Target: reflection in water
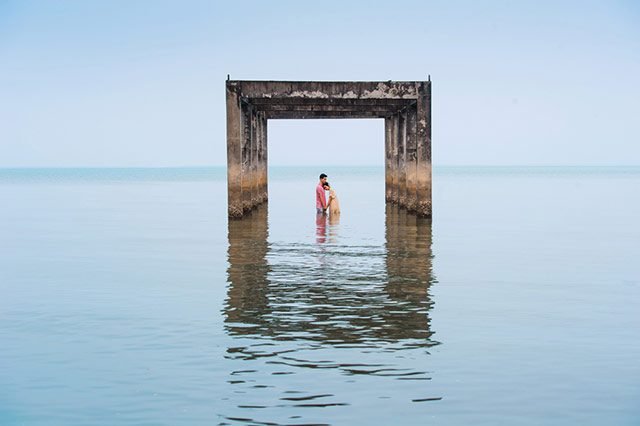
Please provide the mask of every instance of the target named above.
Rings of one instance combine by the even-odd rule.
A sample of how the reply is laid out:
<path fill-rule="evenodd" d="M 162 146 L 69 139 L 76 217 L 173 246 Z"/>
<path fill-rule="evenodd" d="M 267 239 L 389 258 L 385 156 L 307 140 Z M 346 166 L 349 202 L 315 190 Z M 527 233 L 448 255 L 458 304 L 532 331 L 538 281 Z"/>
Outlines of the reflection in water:
<path fill-rule="evenodd" d="M 423 365 L 428 361 L 425 349 L 437 344 L 432 338 L 428 313 L 432 304 L 428 292 L 432 281 L 431 220 L 417 218 L 394 206 L 386 205 L 385 246 L 336 244 L 337 222 L 327 224 L 327 215 L 316 217 L 316 243 L 269 243 L 266 207 L 257 210 L 243 220 L 229 222 L 229 286 L 225 309 L 225 328 L 234 343 L 227 351 L 227 360 L 240 362 L 228 380 L 234 391 L 226 398 L 230 413 L 224 415 L 225 419 L 249 422 L 281 420 L 292 413 L 292 407 L 337 407 L 357 404 L 353 392 L 346 394 L 340 390 L 362 377 L 383 381 L 366 385 L 380 386 L 381 398 L 388 398 L 390 380 L 398 380 L 392 388 L 397 391 L 397 383 L 423 383 L 430 378 Z M 419 393 L 413 401 L 434 400 Z M 263 388 L 275 388 L 275 392 L 260 393 Z"/>
<path fill-rule="evenodd" d="M 323 213 L 316 213 L 316 241 L 319 243 L 325 243 L 327 235 L 327 215 Z"/>
<path fill-rule="evenodd" d="M 257 327 L 264 323 L 262 315 L 266 312 L 267 302 L 267 283 L 266 279 L 268 268 L 266 257 L 268 245 L 267 206 L 261 206 L 252 212 L 250 216 L 242 220 L 230 220 L 228 226 L 228 236 L 229 242 L 228 257 L 229 261 L 228 278 L 231 283 L 239 283 L 229 287 L 227 297 L 226 319 L 228 323 L 235 323 L 243 327 Z"/>
<path fill-rule="evenodd" d="M 390 316 L 388 320 L 396 321 L 394 331 L 397 338 L 409 338 L 418 339 L 422 343 L 427 342 L 431 335 L 427 313 L 432 303 L 429 299 L 428 291 L 432 280 L 432 255 L 431 251 L 432 239 L 431 219 L 420 218 L 410 214 L 405 210 L 387 203 L 386 210 L 386 257 L 387 279 L 384 290 L 395 303 L 396 309 L 391 311 L 397 314 Z"/>
<path fill-rule="evenodd" d="M 324 213 L 316 213 L 316 243 L 335 243 L 337 235 L 339 222 L 340 222 L 340 214 L 335 214 L 331 215 Z"/>

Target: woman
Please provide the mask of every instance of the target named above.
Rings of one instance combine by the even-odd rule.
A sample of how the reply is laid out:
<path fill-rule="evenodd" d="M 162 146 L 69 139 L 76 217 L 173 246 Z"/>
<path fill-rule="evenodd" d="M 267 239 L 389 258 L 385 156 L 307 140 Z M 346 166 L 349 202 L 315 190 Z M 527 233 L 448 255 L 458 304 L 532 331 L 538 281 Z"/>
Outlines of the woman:
<path fill-rule="evenodd" d="M 324 189 L 330 191 L 329 200 L 327 204 L 327 209 L 331 216 L 340 214 L 340 207 L 338 199 L 334 189 L 333 190 L 328 182 L 323 185 Z"/>

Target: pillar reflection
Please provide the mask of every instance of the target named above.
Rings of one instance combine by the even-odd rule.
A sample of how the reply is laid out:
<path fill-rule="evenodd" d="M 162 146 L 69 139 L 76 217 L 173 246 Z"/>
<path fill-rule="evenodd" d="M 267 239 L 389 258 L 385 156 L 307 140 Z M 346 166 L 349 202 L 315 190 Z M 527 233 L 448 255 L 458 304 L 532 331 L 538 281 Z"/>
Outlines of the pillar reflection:
<path fill-rule="evenodd" d="M 341 384 L 366 386 L 388 401 L 393 393 L 414 401 L 425 398 L 426 384 L 432 377 L 428 360 L 428 348 L 438 344 L 432 337 L 429 314 L 432 304 L 428 290 L 433 281 L 431 221 L 411 214 L 396 204 L 387 203 L 384 244 L 350 243 L 347 235 L 339 235 L 341 229 L 325 215 L 316 216 L 315 240 L 284 242 L 268 242 L 266 206 L 258 208 L 242 219 L 229 222 L 228 280 L 229 284 L 225 309 L 225 330 L 232 340 L 224 357 L 230 364 L 228 382 L 231 390 L 224 395 L 225 417 L 231 420 L 243 419 L 254 424 L 283 424 L 282 419 L 268 417 L 269 408 L 296 410 L 304 406 L 300 424 L 317 424 L 316 410 L 349 405 L 358 399 Z M 255 407 L 265 408 L 259 412 L 249 411 Z"/>
<path fill-rule="evenodd" d="M 227 271 L 230 284 L 227 295 L 227 302 L 225 306 L 225 318 L 229 333 L 243 333 L 245 329 L 257 327 L 263 328 L 267 322 L 264 318 L 268 311 L 267 276 L 269 267 L 266 258 L 268 250 L 268 228 L 267 205 L 261 205 L 241 220 L 229 220 L 228 229 L 228 239 L 229 243 L 228 254 L 229 267 Z"/>
<path fill-rule="evenodd" d="M 432 302 L 429 295 L 429 287 L 433 281 L 431 244 L 432 234 L 430 219 L 418 217 L 395 205 L 386 203 L 385 246 L 324 245 L 332 238 L 327 231 L 327 218 L 324 214 L 316 217 L 316 244 L 269 244 L 266 206 L 260 207 L 242 220 L 229 222 L 229 287 L 225 309 L 227 330 L 230 334 L 261 337 L 273 336 L 280 340 L 312 341 L 332 344 L 365 343 L 375 346 L 382 342 L 407 346 L 429 346 L 435 344 L 431 339 L 429 312 Z"/>
<path fill-rule="evenodd" d="M 433 334 L 430 329 L 430 320 L 428 312 L 433 304 L 429 295 L 430 286 L 434 280 L 432 272 L 432 225 L 431 218 L 420 217 L 413 214 L 395 204 L 387 203 L 385 225 L 387 281 L 385 285 L 385 291 L 398 307 L 387 314 L 387 322 L 397 323 L 398 335 L 404 338 L 429 339 Z"/>

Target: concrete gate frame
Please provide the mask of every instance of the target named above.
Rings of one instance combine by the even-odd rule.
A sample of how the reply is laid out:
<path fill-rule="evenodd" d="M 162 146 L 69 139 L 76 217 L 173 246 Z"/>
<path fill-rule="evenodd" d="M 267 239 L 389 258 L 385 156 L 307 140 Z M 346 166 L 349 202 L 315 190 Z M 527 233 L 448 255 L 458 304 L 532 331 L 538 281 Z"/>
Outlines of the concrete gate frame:
<path fill-rule="evenodd" d="M 414 214 L 424 217 L 432 217 L 431 119 L 431 78 L 426 81 L 400 82 L 394 81 L 376 82 L 262 81 L 234 80 L 226 79 L 228 213 L 230 219 L 240 218 L 268 199 L 267 164 L 267 119 L 347 118 L 380 118 L 385 120 L 385 197 L 387 202 L 394 203 Z"/>

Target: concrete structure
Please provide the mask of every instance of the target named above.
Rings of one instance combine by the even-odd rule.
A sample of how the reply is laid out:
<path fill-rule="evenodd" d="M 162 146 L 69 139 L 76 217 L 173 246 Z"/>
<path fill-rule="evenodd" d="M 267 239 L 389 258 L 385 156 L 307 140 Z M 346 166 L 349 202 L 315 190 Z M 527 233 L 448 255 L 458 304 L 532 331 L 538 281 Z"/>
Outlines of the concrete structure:
<path fill-rule="evenodd" d="M 267 168 L 267 119 L 339 118 L 379 118 L 385 120 L 385 164 L 386 200 L 420 216 L 428 217 L 432 214 L 431 192 L 431 81 L 409 82 L 297 82 L 275 81 L 226 81 L 228 189 L 228 212 L 230 218 L 239 218 L 268 199 Z"/>

